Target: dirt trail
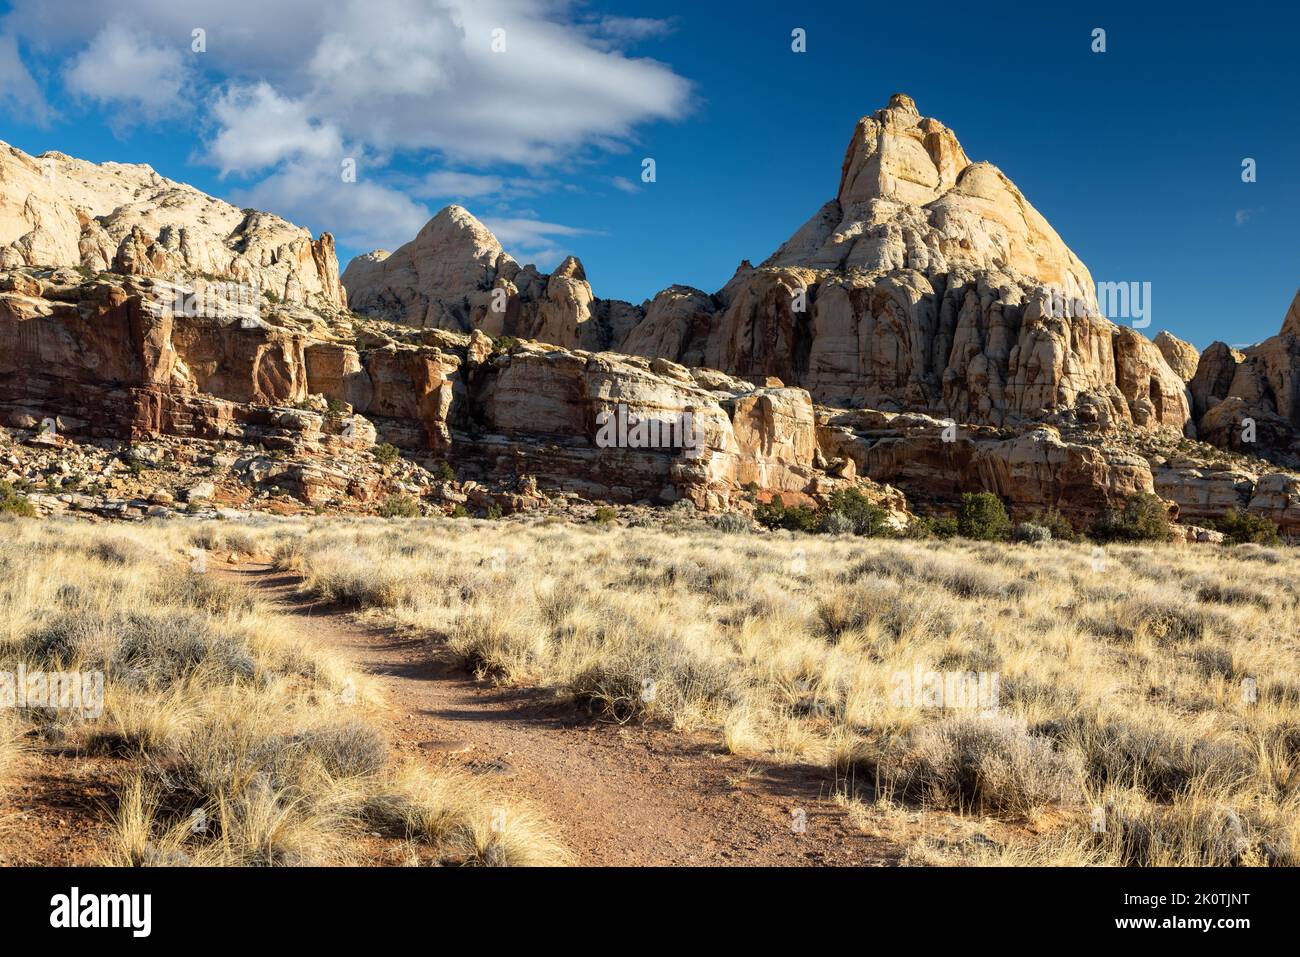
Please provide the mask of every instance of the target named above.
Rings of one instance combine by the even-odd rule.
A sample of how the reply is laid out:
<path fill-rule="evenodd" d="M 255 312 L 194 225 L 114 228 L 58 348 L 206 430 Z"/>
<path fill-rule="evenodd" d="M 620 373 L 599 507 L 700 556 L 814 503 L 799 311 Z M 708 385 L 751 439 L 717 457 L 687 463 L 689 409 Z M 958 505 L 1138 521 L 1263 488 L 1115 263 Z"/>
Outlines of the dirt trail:
<path fill-rule="evenodd" d="M 307 637 L 330 646 L 380 682 L 389 704 L 389 736 L 398 750 L 432 763 L 455 762 L 477 773 L 499 775 L 505 790 L 529 798 L 554 822 L 582 865 L 877 865 L 897 862 L 900 848 L 882 839 L 869 837 L 853 826 L 833 799 L 834 781 L 825 769 L 767 765 L 724 753 L 715 738 L 599 722 L 541 690 L 492 687 L 440 661 L 435 643 L 363 623 L 346 613 L 314 602 L 297 592 L 298 579 L 258 563 L 223 570 L 221 574 L 255 587 Z"/>

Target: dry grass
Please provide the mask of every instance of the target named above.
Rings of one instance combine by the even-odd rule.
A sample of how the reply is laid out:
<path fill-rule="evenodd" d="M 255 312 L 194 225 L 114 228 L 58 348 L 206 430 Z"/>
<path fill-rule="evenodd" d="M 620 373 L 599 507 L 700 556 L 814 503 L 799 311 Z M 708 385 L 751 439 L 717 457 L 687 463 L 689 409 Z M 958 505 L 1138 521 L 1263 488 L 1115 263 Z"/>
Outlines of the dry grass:
<path fill-rule="evenodd" d="M 1224 547 L 1023 545 L 722 534 L 703 526 L 672 531 L 524 522 L 334 520 L 274 523 L 258 531 L 260 546 L 321 596 L 429 635 L 485 679 L 550 687 L 619 721 L 654 720 L 680 727 L 713 729 L 731 751 L 779 760 L 835 765 L 868 785 L 849 799 L 995 815 L 1006 822 L 1053 820 L 1035 840 L 977 845 L 980 861 L 1136 864 L 1296 864 L 1300 848 L 1300 681 L 1295 674 L 1300 583 L 1295 552 L 1256 546 Z M 993 701 L 957 701 L 909 692 L 909 675 L 992 679 Z"/>
<path fill-rule="evenodd" d="M 1258 547 L 1110 547 L 913 542 L 715 532 L 702 524 L 666 530 L 516 521 L 423 520 L 399 522 L 335 519 L 107 526 L 8 521 L 0 545 L 0 669 L 102 670 L 107 684 L 102 715 L 30 708 L 9 718 L 19 729 L 131 761 L 118 812 L 117 862 L 256 864 L 353 862 L 361 835 L 376 832 L 403 844 L 412 862 L 531 863 L 566 859 L 545 821 L 471 780 L 395 764 L 372 726 L 374 690 L 336 658 L 306 644 L 256 597 L 189 569 L 195 548 L 270 555 L 320 596 L 435 639 L 438 647 L 488 680 L 544 686 L 615 721 L 648 721 L 713 732 L 728 749 L 757 759 L 831 765 L 856 784 L 842 799 L 868 830 L 937 812 L 991 816 L 1022 837 L 948 845 L 919 839 L 908 857 L 917 862 L 1021 864 L 1295 864 L 1300 856 L 1300 679 L 1296 675 L 1300 587 L 1295 551 Z M 12 751 L 12 736 L 0 735 L 0 771 Z"/>
<path fill-rule="evenodd" d="M 104 697 L 96 706 L 10 708 L 0 716 L 21 731 L 123 759 L 125 771 L 114 820 L 116 839 L 108 859 L 117 864 L 281 865 L 366 862 L 364 843 L 376 832 L 418 845 L 426 862 L 506 864 L 561 863 L 566 853 L 530 808 L 501 798 L 473 780 L 406 767 L 393 761 L 375 720 L 376 695 L 370 682 L 333 655 L 299 637 L 288 622 L 245 589 L 226 583 L 192 565 L 194 546 L 252 551 L 257 545 L 253 530 L 171 523 L 108 527 L 69 522 L 7 521 L 0 537 L 0 672 L 102 674 Z M 0 731 L 0 774 L 12 755 L 12 736 Z M 400 816 L 377 813 L 381 808 L 402 808 Z"/>
<path fill-rule="evenodd" d="M 0 795 L 4 794 L 19 751 L 19 741 L 17 735 L 17 724 L 8 714 L 0 713 Z"/>

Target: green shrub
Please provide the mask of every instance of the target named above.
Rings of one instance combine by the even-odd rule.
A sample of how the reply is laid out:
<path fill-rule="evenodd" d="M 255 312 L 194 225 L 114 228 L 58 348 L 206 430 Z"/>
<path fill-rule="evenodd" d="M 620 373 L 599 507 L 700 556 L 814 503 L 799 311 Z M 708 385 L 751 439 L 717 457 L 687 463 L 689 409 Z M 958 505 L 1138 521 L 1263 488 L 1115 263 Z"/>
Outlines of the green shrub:
<path fill-rule="evenodd" d="M 503 511 L 500 506 L 494 504 L 487 507 L 485 511 L 485 518 L 489 520 L 499 520 L 503 515 Z"/>
<path fill-rule="evenodd" d="M 433 473 L 436 479 L 443 482 L 450 482 L 456 480 L 456 474 L 453 468 L 447 462 L 442 461 L 434 468 Z"/>
<path fill-rule="evenodd" d="M 1010 520 L 1002 501 L 991 492 L 963 493 L 958 509 L 957 518 L 958 533 L 964 537 L 978 540 L 993 541 L 1005 539 L 1010 534 L 1011 528 Z"/>
<path fill-rule="evenodd" d="M 12 514 L 24 517 L 31 517 L 35 515 L 35 508 L 29 500 L 17 491 L 11 483 L 0 480 L 0 513 Z"/>
<path fill-rule="evenodd" d="M 456 504 L 449 515 L 453 518 L 469 518 L 469 512 L 463 504 Z"/>
<path fill-rule="evenodd" d="M 1073 526 L 1056 508 L 1052 507 L 1042 511 L 1036 511 L 1028 518 L 1028 522 L 1043 527 L 1050 532 L 1052 539 L 1062 541 L 1076 541 L 1079 537 Z"/>
<path fill-rule="evenodd" d="M 376 459 L 382 464 L 390 464 L 396 461 L 399 457 L 399 451 L 396 447 L 389 443 L 382 443 L 375 446 L 372 451 Z"/>
<path fill-rule="evenodd" d="M 618 516 L 617 510 L 610 506 L 600 506 L 594 511 L 593 520 L 600 524 L 609 524 L 615 522 Z"/>
<path fill-rule="evenodd" d="M 394 494 L 387 497 L 380 506 L 379 513 L 384 518 L 405 518 L 416 517 L 420 515 L 420 505 L 418 500 L 411 495 L 401 494 Z"/>
<path fill-rule="evenodd" d="M 891 530 L 888 520 L 889 516 L 888 510 L 870 501 L 860 490 L 851 488 L 835 491 L 830 498 L 824 522 L 834 514 L 848 520 L 849 526 L 853 534 L 873 537 L 888 534 Z M 843 521 L 833 519 L 833 524 L 840 528 L 846 527 Z"/>
<path fill-rule="evenodd" d="M 1230 508 L 1222 517 L 1208 523 L 1210 527 L 1224 533 L 1225 541 L 1235 544 L 1276 544 L 1281 543 L 1277 524 L 1268 518 L 1246 512 L 1239 513 L 1236 509 Z"/>
<path fill-rule="evenodd" d="M 1127 500 L 1122 510 L 1108 508 L 1099 515 L 1089 531 L 1090 537 L 1099 542 L 1117 542 L 1169 541 L 1173 536 L 1166 508 L 1159 498 L 1150 493 L 1142 493 Z"/>
<path fill-rule="evenodd" d="M 815 509 L 805 505 L 786 507 L 783 500 L 778 494 L 771 502 L 760 504 L 755 511 L 755 517 L 758 522 L 768 528 L 775 529 L 779 528 L 794 531 L 815 532 L 819 529 L 820 517 Z"/>
<path fill-rule="evenodd" d="M 959 532 L 958 519 L 954 516 L 940 516 L 933 519 L 930 526 L 933 534 L 940 539 L 950 539 L 956 537 Z"/>
<path fill-rule="evenodd" d="M 1021 522 L 1016 525 L 1011 534 L 1012 541 L 1024 543 L 1037 543 L 1050 541 L 1053 536 L 1051 531 L 1046 527 L 1030 522 Z"/>
<path fill-rule="evenodd" d="M 823 533 L 832 535 L 849 534 L 856 534 L 856 526 L 852 519 L 840 512 L 828 511 L 822 516 L 820 529 Z"/>
<path fill-rule="evenodd" d="M 904 533 L 905 537 L 913 539 L 937 538 L 948 539 L 955 537 L 958 533 L 957 518 L 949 516 L 928 517 L 924 516 L 916 516 L 909 523 Z"/>
<path fill-rule="evenodd" d="M 711 516 L 707 520 L 710 527 L 717 531 L 728 534 L 746 533 L 752 531 L 752 522 L 742 514 L 734 512 L 727 512 Z"/>

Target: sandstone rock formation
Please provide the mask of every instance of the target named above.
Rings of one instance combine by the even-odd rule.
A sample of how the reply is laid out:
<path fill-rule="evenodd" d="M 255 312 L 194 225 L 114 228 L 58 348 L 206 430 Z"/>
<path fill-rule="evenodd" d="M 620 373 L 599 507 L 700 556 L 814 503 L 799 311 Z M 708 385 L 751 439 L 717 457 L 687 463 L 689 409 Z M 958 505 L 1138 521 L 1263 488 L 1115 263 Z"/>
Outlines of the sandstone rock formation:
<path fill-rule="evenodd" d="M 1298 291 L 1288 310 L 1281 331 L 1281 335 L 1300 335 L 1300 291 Z"/>
<path fill-rule="evenodd" d="M 674 285 L 640 305 L 596 298 L 581 263 L 571 256 L 550 274 L 516 263 L 475 217 L 457 206 L 442 211 L 402 248 L 355 258 L 339 284 L 332 243 L 263 213 L 241 212 L 141 167 L 87 164 L 55 153 L 34 159 L 12 149 L 0 156 L 0 424 L 29 431 L 52 419 L 57 435 L 92 441 L 234 443 L 263 452 L 234 457 L 228 467 L 263 492 L 285 490 L 312 505 L 375 500 L 384 486 L 483 509 L 529 507 L 550 493 L 621 502 L 688 500 L 705 509 L 748 509 L 763 499 L 823 502 L 836 490 L 856 487 L 894 512 L 946 510 L 963 491 L 992 490 L 1021 518 L 1054 507 L 1079 526 L 1137 493 L 1155 492 L 1186 521 L 1211 521 L 1231 507 L 1270 517 L 1288 534 L 1300 536 L 1300 475 L 1276 467 L 1300 465 L 1299 296 L 1279 336 L 1240 353 L 1217 343 L 1202 355 L 1167 332 L 1154 340 L 1099 316 L 1087 270 L 1000 171 L 968 159 L 952 133 L 900 95 L 856 126 L 834 198 L 757 269 L 746 261 L 716 294 Z M 378 442 L 393 443 L 413 462 L 452 462 L 467 480 L 453 491 L 430 484 L 429 473 L 359 474 L 352 464 Z M 698 442 L 606 442 L 609 421 L 663 425 L 693 423 Z M 213 278 L 259 283 L 270 294 L 248 302 Z M 341 310 L 345 286 L 359 316 Z M 1259 439 L 1245 441 L 1247 418 Z"/>
<path fill-rule="evenodd" d="M 1192 345 L 1180 339 L 1167 331 L 1161 331 L 1155 337 L 1153 341 L 1172 370 L 1185 382 L 1189 382 L 1195 377 L 1201 353 Z"/>
<path fill-rule="evenodd" d="M 978 424 L 1025 425 L 1062 414 L 1106 426 L 1119 422 L 1183 432 L 1192 420 L 1183 373 L 1174 370 L 1158 345 L 1099 316 L 1089 271 L 1007 178 L 988 163 L 971 163 L 951 130 L 919 113 L 911 99 L 897 93 L 886 108 L 858 121 L 845 155 L 837 194 L 756 270 L 745 263 L 723 289 L 712 295 L 686 287 L 674 286 L 639 306 L 595 299 L 579 263 L 571 258 L 549 278 L 514 263 L 479 222 L 458 206 L 443 210 L 417 237 L 387 260 L 379 252 L 353 261 L 344 277 L 354 310 L 425 326 L 508 335 L 712 367 L 746 379 L 773 378 L 808 389 L 817 401 L 831 405 L 920 412 Z"/>
<path fill-rule="evenodd" d="M 51 151 L 34 157 L 0 141 L 0 269 L 20 266 L 75 267 L 90 271 L 157 277 L 205 275 L 255 285 L 275 300 L 336 310 L 346 305 L 332 236 L 326 233 L 314 241 L 309 232 L 268 213 L 238 209 L 188 186 L 165 178 L 146 165 L 110 163 L 96 164 Z"/>
<path fill-rule="evenodd" d="M 1095 305 L 1092 280 L 1086 268 L 1004 174 L 989 163 L 971 163 L 952 131 L 935 119 L 922 117 L 910 97 L 895 93 L 886 108 L 859 120 L 844 157 L 838 193 L 763 265 L 768 266 L 801 266 L 838 271 L 885 272 L 907 268 L 926 273 L 947 273 L 960 264 L 982 271 L 1008 271 L 1061 287 Z"/>
<path fill-rule="evenodd" d="M 172 284 L 139 276 L 85 280 L 71 269 L 44 276 L 26 268 L 0 274 L 0 424 L 29 430 L 50 418 L 58 434 L 87 438 L 180 436 L 286 448 L 368 447 L 377 440 L 453 460 L 481 480 L 510 485 L 529 475 L 534 482 L 604 500 L 669 502 L 686 497 L 702 508 L 745 507 L 753 492 L 818 502 L 837 489 L 855 485 L 900 510 L 902 496 L 855 477 L 829 474 L 820 458 L 811 397 L 801 388 L 764 388 L 708 370 L 690 370 L 673 363 L 526 343 L 499 352 L 481 331 L 469 336 L 432 329 L 403 342 L 376 335 L 359 351 L 351 338 L 321 335 L 288 306 L 265 317 L 234 302 L 225 316 L 176 313 Z M 630 420 L 689 425 L 696 440 L 672 442 L 600 441 L 602 418 L 621 415 Z M 292 479 L 311 501 L 316 486 L 347 487 L 346 477 L 330 482 L 327 469 Z"/>
<path fill-rule="evenodd" d="M 507 280 L 517 274 L 520 268 L 485 227 L 460 206 L 449 206 L 429 221 L 413 240 L 392 253 L 381 250 L 351 260 L 341 280 L 349 291 L 349 303 L 355 311 L 421 326 L 457 329 L 465 324 L 473 298 L 475 306 L 487 301 L 484 294 L 502 274 Z"/>
<path fill-rule="evenodd" d="M 981 489 L 997 493 L 1018 517 L 1053 507 L 1082 526 L 1106 506 L 1119 505 L 1135 494 L 1154 491 L 1149 463 L 1140 455 L 1063 440 L 1058 430 L 1046 425 L 1020 435 L 1002 435 L 992 428 L 950 429 L 946 436 L 944 423 L 920 414 L 866 411 L 834 412 L 826 410 L 819 414 L 819 437 L 826 452 L 850 457 L 859 472 L 908 490 L 913 505 L 951 502 L 966 490 Z"/>
<path fill-rule="evenodd" d="M 1260 456 L 1290 468 L 1300 467 L 1300 293 L 1285 316 L 1280 334 L 1240 351 L 1216 341 L 1202 354 L 1190 386 L 1198 430 L 1206 440 L 1222 448 Z"/>

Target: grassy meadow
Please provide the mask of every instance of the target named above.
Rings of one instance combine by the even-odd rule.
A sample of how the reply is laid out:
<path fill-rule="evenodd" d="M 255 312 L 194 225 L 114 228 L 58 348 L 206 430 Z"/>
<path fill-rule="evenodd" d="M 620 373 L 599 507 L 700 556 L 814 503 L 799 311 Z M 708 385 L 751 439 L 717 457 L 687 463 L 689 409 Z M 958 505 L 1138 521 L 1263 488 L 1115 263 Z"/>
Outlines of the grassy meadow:
<path fill-rule="evenodd" d="M 795 534 L 724 534 L 704 526 L 665 530 L 554 523 L 452 521 L 394 522 L 287 524 L 265 532 L 260 546 L 315 593 L 431 638 L 430 653 L 450 654 L 485 680 L 544 686 L 614 721 L 651 721 L 714 732 L 722 747 L 774 761 L 835 766 L 846 783 L 842 797 L 862 818 L 903 808 L 987 815 L 1032 826 L 1035 838 L 981 851 L 972 862 L 1129 865 L 1296 864 L 1300 843 L 1300 678 L 1297 674 L 1299 577 L 1295 551 L 1257 546 L 1108 546 L 881 540 Z"/>
<path fill-rule="evenodd" d="M 422 770 L 397 760 L 377 727 L 373 684 L 325 650 L 306 642 L 249 590 L 213 576 L 190 524 L 110 525 L 10 519 L 0 521 L 0 672 L 11 674 L 102 673 L 103 698 L 67 707 L 52 697 L 0 710 L 0 793 L 22 773 L 22 750 L 111 759 L 106 766 L 114 779 L 113 842 L 104 852 L 105 864 L 279 865 L 368 863 L 367 837 L 387 837 L 407 863 L 562 863 L 566 855 L 534 813 L 460 775 Z"/>
<path fill-rule="evenodd" d="M 1019 838 L 983 844 L 950 863 L 1097 865 L 1294 865 L 1300 857 L 1300 563 L 1294 550 L 1261 546 L 1019 544 L 724 532 L 693 521 L 661 529 L 533 518 L 501 521 L 343 519 L 338 517 L 125 526 L 7 520 L 0 550 L 0 668 L 99 670 L 105 674 L 104 708 L 97 717 L 30 708 L 6 715 L 12 733 L 0 735 L 0 783 L 17 773 L 15 748 L 56 741 L 123 760 L 112 861 L 241 864 L 358 862 L 357 835 L 377 831 L 409 844 L 412 862 L 557 863 L 566 854 L 538 814 L 521 805 L 504 833 L 487 827 L 490 809 L 506 800 L 475 780 L 396 762 L 371 718 L 379 702 L 367 678 L 293 633 L 258 598 L 201 570 L 206 556 L 257 555 L 301 577 L 304 591 L 361 616 L 428 640 L 428 655 L 448 655 L 485 681 L 544 688 L 609 722 L 645 722 L 712 735 L 719 748 L 771 762 L 831 767 L 855 821 L 938 812 L 1004 821 Z M 910 859 L 931 863 L 921 837 Z"/>

